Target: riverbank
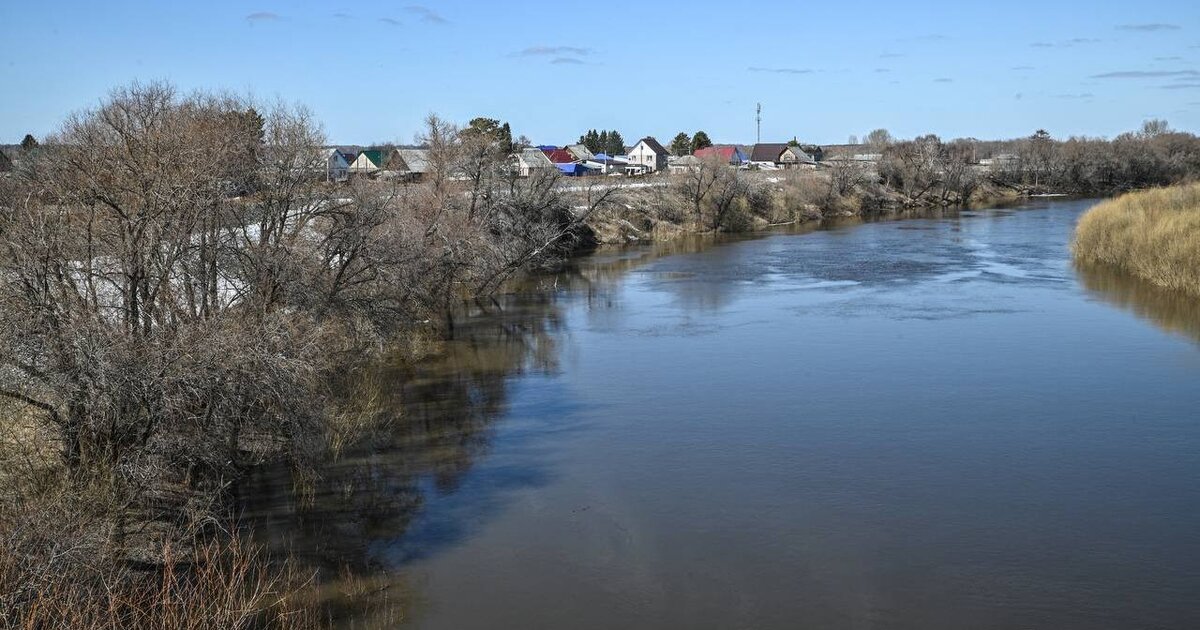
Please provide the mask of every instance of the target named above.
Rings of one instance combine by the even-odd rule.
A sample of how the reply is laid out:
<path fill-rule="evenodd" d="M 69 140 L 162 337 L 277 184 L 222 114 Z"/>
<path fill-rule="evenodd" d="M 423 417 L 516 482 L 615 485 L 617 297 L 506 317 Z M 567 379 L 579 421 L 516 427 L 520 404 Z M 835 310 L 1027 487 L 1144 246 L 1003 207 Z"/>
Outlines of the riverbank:
<path fill-rule="evenodd" d="M 898 216 L 949 207 L 975 207 L 1015 202 L 1028 197 L 1016 189 L 984 182 L 965 196 L 937 197 L 911 197 L 874 179 L 860 175 L 843 187 L 836 181 L 837 175 L 821 171 L 737 172 L 730 170 L 737 180 L 718 193 L 702 189 L 705 185 L 720 186 L 721 182 L 702 181 L 700 175 L 662 175 L 655 184 L 621 188 L 619 201 L 606 210 L 592 215 L 586 223 L 590 233 L 581 243 L 615 244 L 668 241 L 690 234 L 725 232 L 737 233 L 758 231 L 781 225 L 809 223 L 834 218 Z"/>
<path fill-rule="evenodd" d="M 1074 258 L 1081 263 L 1107 265 L 1119 268 L 1159 287 L 1184 292 L 1200 298 L 1200 183 L 1166 188 L 1133 192 L 1099 204 L 1082 217 L 1077 227 L 1071 247 Z"/>

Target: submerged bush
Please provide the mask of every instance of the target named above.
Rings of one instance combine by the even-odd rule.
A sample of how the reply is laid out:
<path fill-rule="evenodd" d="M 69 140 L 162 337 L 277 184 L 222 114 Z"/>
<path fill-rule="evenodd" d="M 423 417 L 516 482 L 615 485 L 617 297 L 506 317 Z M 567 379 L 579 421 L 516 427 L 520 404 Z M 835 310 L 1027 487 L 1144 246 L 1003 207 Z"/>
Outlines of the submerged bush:
<path fill-rule="evenodd" d="M 1089 264 L 1102 264 L 1115 266 L 1164 288 L 1184 291 L 1200 297 L 1200 183 L 1131 193 L 1102 203 L 1087 212 L 1079 221 L 1072 246 L 1073 255 L 1078 262 Z"/>

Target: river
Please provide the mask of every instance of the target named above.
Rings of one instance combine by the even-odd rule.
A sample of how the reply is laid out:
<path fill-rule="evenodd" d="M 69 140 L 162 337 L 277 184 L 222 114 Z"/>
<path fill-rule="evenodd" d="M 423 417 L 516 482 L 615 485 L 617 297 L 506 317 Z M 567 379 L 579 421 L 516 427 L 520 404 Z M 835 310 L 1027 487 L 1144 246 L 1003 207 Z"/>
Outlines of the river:
<path fill-rule="evenodd" d="M 254 518 L 276 538 L 361 578 L 355 587 L 384 603 L 345 610 L 346 628 L 388 627 L 401 615 L 411 628 L 688 628 L 1200 628 L 1200 305 L 1107 271 L 1074 268 L 1067 249 L 1073 225 L 1092 200 L 1058 200 L 899 221 L 835 224 L 710 243 L 701 239 L 593 255 L 505 300 L 474 303 L 462 313 L 445 357 L 416 368 L 380 368 L 370 379 L 388 428 L 306 483 L 264 473 L 248 490 Z M 308 503 L 289 491 L 307 486 Z"/>

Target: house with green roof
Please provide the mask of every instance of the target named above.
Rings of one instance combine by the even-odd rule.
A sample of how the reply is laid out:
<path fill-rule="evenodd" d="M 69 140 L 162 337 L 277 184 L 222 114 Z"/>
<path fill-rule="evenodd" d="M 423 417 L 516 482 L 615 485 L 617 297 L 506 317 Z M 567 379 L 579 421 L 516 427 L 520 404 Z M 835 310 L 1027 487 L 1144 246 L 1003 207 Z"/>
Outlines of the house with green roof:
<path fill-rule="evenodd" d="M 357 175 L 370 175 L 385 169 L 386 163 L 390 157 L 389 152 L 384 150 L 371 149 L 360 151 L 354 160 L 349 166 L 349 173 Z"/>

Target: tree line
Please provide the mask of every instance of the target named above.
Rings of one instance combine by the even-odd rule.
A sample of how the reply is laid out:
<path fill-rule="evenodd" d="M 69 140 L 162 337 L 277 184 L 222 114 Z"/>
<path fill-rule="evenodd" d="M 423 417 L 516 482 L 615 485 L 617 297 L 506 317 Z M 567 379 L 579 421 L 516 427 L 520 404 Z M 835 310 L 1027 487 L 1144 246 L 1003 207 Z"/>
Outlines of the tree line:
<path fill-rule="evenodd" d="M 625 141 L 619 132 L 615 130 L 604 130 L 598 131 L 593 129 L 580 136 L 579 143 L 584 145 L 594 154 L 604 153 L 610 156 L 623 155 L 625 151 Z"/>

